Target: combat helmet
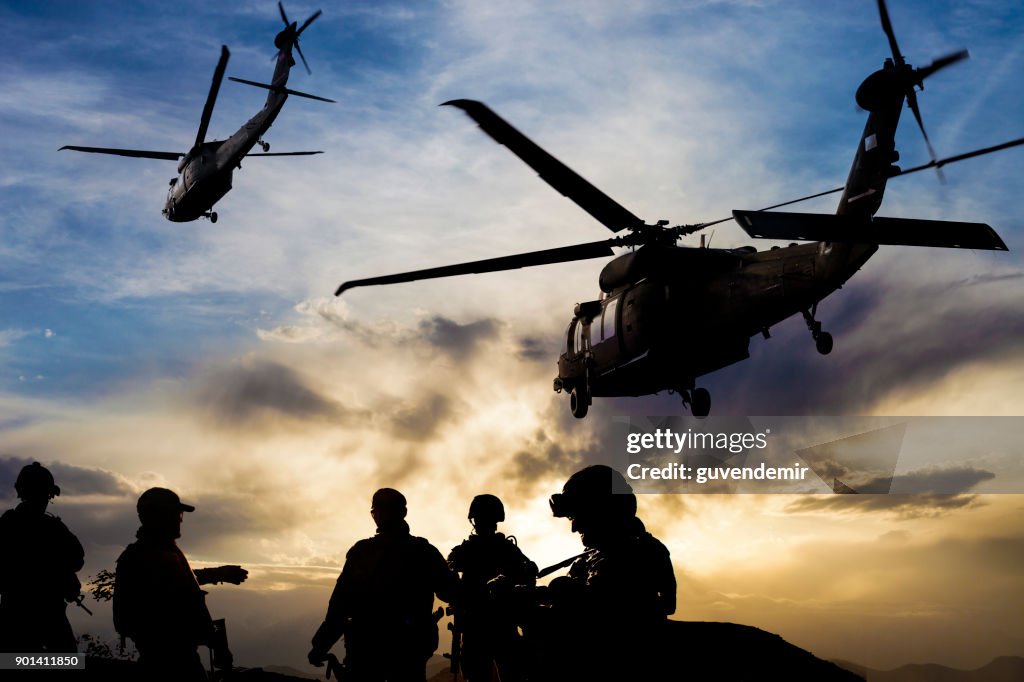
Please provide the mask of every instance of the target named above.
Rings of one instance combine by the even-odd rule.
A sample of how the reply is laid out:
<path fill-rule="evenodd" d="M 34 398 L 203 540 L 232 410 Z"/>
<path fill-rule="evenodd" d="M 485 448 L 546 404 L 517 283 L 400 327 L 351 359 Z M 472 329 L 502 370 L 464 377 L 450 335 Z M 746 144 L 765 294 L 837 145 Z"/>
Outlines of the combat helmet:
<path fill-rule="evenodd" d="M 636 497 L 631 487 L 620 472 L 606 465 L 592 465 L 573 474 L 564 485 L 561 493 L 552 495 L 549 501 L 549 505 L 555 517 L 575 518 L 581 516 L 597 516 L 620 520 L 634 517 L 637 509 Z"/>
<path fill-rule="evenodd" d="M 60 489 L 55 483 L 54 477 L 49 470 L 36 461 L 22 468 L 15 482 L 15 489 L 20 499 L 37 495 L 46 495 L 49 499 L 60 495 Z"/>
<path fill-rule="evenodd" d="M 470 505 L 467 518 L 471 520 L 475 519 L 499 523 L 505 521 L 505 510 L 502 502 L 497 496 L 490 494 L 481 494 L 474 497 Z"/>

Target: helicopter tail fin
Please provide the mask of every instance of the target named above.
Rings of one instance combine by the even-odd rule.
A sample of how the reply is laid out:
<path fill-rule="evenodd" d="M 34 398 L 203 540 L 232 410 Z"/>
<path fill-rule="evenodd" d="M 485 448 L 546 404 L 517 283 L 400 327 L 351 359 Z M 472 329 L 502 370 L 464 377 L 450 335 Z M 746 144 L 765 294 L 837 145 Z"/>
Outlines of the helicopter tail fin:
<path fill-rule="evenodd" d="M 843 215 L 734 210 L 733 215 L 738 224 L 752 237 L 768 239 L 933 247 L 1008 251 L 1007 246 L 991 226 L 981 223 L 881 217 L 875 217 L 867 221 Z"/>

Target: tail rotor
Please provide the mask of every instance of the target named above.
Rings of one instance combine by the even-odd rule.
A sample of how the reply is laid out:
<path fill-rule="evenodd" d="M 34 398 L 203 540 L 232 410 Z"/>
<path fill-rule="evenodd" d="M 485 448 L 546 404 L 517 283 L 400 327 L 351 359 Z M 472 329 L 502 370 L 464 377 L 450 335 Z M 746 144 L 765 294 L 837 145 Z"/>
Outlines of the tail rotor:
<path fill-rule="evenodd" d="M 301 26 L 289 20 L 282 3 L 279 0 L 278 5 L 280 15 L 285 25 L 285 29 L 279 33 L 275 42 L 280 51 L 292 46 L 293 45 L 307 71 L 310 75 L 311 71 L 299 45 L 299 37 L 305 29 L 309 27 L 323 12 L 319 9 L 303 22 Z"/>
<path fill-rule="evenodd" d="M 929 65 L 919 68 L 913 68 L 907 64 L 899 48 L 888 12 L 885 0 L 878 0 L 878 4 L 882 27 L 888 39 L 893 57 L 893 62 L 903 85 L 908 106 L 911 110 L 923 136 L 932 161 L 936 163 L 938 159 L 924 126 L 916 95 L 915 87 L 924 90 L 923 80 L 944 68 L 969 57 L 967 49 L 957 51 L 936 59 Z M 940 179 L 943 177 L 939 171 Z"/>

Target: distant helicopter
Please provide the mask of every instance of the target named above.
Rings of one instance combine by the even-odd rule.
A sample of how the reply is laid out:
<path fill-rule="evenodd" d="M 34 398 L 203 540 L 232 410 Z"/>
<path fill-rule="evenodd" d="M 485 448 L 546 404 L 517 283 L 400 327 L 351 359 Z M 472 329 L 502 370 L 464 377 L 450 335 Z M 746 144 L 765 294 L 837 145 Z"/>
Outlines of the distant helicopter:
<path fill-rule="evenodd" d="M 599 278 L 600 299 L 577 304 L 564 339 L 553 390 L 569 392 L 572 415 L 585 418 L 593 397 L 640 396 L 665 390 L 678 392 L 694 416 L 708 416 L 712 402 L 708 390 L 695 386 L 696 378 L 748 358 L 749 337 L 760 333 L 768 339 L 770 327 L 797 313 L 803 316 L 819 353 L 830 354 L 834 340 L 816 318 L 818 303 L 845 283 L 883 244 L 995 250 L 1008 250 L 991 226 L 978 223 L 876 217 L 888 179 L 1024 144 L 1024 138 L 938 160 L 925 132 L 914 89 L 935 72 L 969 56 L 963 49 L 916 69 L 907 64 L 899 50 L 884 0 L 877 0 L 882 24 L 892 52 L 882 68 L 864 80 L 855 96 L 868 118 L 845 186 L 755 211 L 733 211 L 733 217 L 706 223 L 670 227 L 664 219 L 648 225 L 523 135 L 482 103 L 457 99 L 444 103 L 462 109 L 494 140 L 506 146 L 550 184 L 614 232 L 629 231 L 612 239 L 404 273 L 344 282 L 335 295 L 355 287 L 505 270 L 614 255 L 611 246 L 633 247 L 604 266 Z M 677 238 L 732 219 L 755 238 L 818 241 L 758 252 L 752 245 L 727 250 L 676 246 Z M 898 168 L 894 138 L 904 100 L 914 114 L 929 149 L 931 162 L 905 170 Z M 842 191 L 836 215 L 772 212 L 768 210 Z"/>
<path fill-rule="evenodd" d="M 232 187 L 232 176 L 234 169 L 241 168 L 242 157 L 289 156 L 303 156 L 323 153 L 314 151 L 268 153 L 271 146 L 262 139 L 277 117 L 289 95 L 329 102 L 333 100 L 292 90 L 286 87 L 290 70 L 295 63 L 291 53 L 293 48 L 297 51 L 307 71 L 311 73 L 298 41 L 302 32 L 322 14 L 319 9 L 300 26 L 288 19 L 282 4 L 277 2 L 285 27 L 275 38 L 275 45 L 279 50 L 271 83 L 265 84 L 233 77 L 229 80 L 270 90 L 263 108 L 227 140 L 205 141 L 208 126 L 230 54 L 227 46 L 222 46 L 221 53 L 202 114 L 195 142 L 188 152 L 169 152 L 77 146 L 64 146 L 59 149 L 133 157 L 179 161 L 177 169 L 180 176 L 171 179 L 163 214 L 171 222 L 186 222 L 205 217 L 215 224 L 219 216 L 211 209 Z M 259 143 L 264 153 L 249 153 Z"/>

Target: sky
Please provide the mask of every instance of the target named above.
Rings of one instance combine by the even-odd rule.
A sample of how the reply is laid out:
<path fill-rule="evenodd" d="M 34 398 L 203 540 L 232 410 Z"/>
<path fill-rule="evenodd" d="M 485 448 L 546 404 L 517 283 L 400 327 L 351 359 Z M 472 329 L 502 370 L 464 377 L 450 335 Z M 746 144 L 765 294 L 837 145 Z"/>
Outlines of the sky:
<path fill-rule="evenodd" d="M 225 617 L 239 665 L 286 664 L 312 673 L 303 660 L 348 546 L 373 532 L 367 508 L 373 490 L 386 484 L 407 494 L 412 528 L 446 552 L 470 531 L 463 511 L 477 492 L 494 492 L 506 501 L 509 531 L 541 566 L 578 553 L 579 541 L 545 503 L 573 471 L 602 457 L 614 416 L 680 414 L 677 395 L 596 400 L 586 421 L 570 417 L 567 397 L 550 391 L 558 350 L 575 302 L 596 298 L 601 260 L 355 291 L 337 300 L 331 293 L 344 280 L 601 239 L 607 232 L 444 101 L 463 97 L 482 101 L 647 222 L 698 223 L 843 185 L 865 118 L 852 93 L 889 53 L 874 2 L 756 1 L 332 3 L 301 38 L 313 75 L 295 69 L 290 87 L 337 100 L 337 105 L 291 98 L 266 138 L 274 151 L 324 150 L 320 156 L 247 160 L 218 207 L 219 222 L 168 223 L 160 214 L 173 163 L 56 151 L 65 144 L 185 151 L 191 146 L 221 43 L 231 48 L 228 76 L 268 80 L 280 21 L 273 2 L 234 3 L 0 2 L 0 33 L 8 50 L 0 87 L 0 496 L 13 505 L 12 480 L 21 466 L 35 459 L 51 467 L 64 492 L 52 508 L 87 546 L 86 576 L 109 567 L 137 529 L 133 502 L 150 485 L 170 486 L 195 506 L 179 542 L 195 566 L 238 563 L 252 570 L 245 586 L 212 588 L 210 609 Z M 884 668 L 920 661 L 974 668 L 999 655 L 1024 655 L 1024 498 L 967 481 L 951 495 L 879 496 L 764 495 L 643 495 L 639 514 L 671 550 L 680 586 L 677 619 L 733 621 L 765 628 L 818 655 Z M 946 167 L 944 184 L 929 172 L 891 181 L 880 215 L 989 222 L 1011 249 L 998 253 L 883 247 L 843 289 L 819 305 L 819 318 L 836 339 L 833 354 L 819 357 L 799 317 L 751 340 L 750 359 L 703 378 L 717 415 L 1024 416 L 1024 226 L 1019 215 L 1021 149 Z M 919 100 L 926 127 L 941 157 L 1024 136 L 1024 11 L 1014 2 L 893 2 L 889 11 L 904 55 L 917 66 L 966 46 L 972 58 L 929 78 Z M 210 138 L 227 137 L 263 104 L 264 91 L 225 81 L 210 124 Z M 1019 477 L 1022 455 L 979 435 L 961 464 Z M 896 137 L 905 167 L 927 161 L 926 147 L 908 114 Z M 113 637 L 108 610 L 74 616 L 75 629 Z M 716 248 L 751 244 L 735 223 L 705 233 Z M 318 7 L 289 2 L 289 17 L 301 21 Z M 835 195 L 797 209 L 832 213 Z"/>

